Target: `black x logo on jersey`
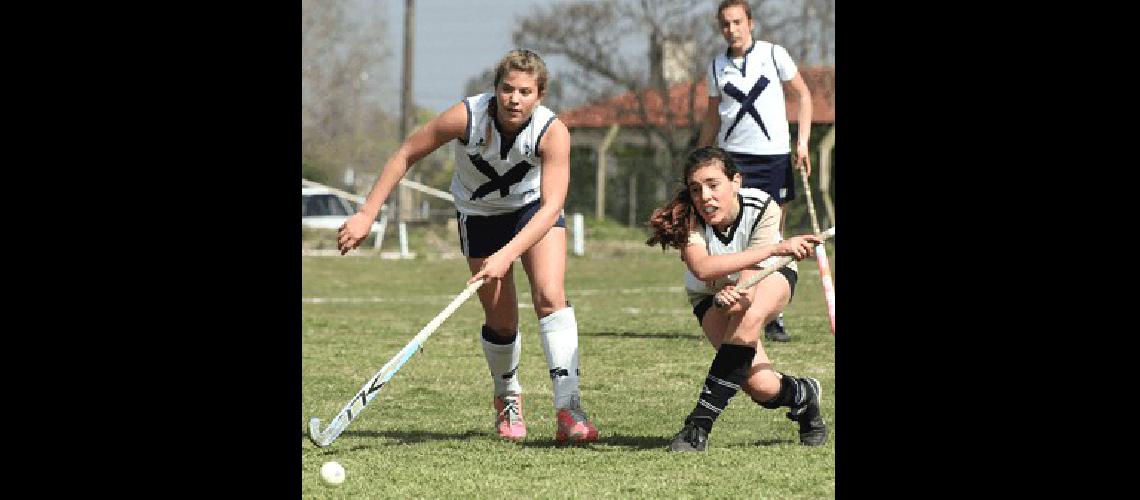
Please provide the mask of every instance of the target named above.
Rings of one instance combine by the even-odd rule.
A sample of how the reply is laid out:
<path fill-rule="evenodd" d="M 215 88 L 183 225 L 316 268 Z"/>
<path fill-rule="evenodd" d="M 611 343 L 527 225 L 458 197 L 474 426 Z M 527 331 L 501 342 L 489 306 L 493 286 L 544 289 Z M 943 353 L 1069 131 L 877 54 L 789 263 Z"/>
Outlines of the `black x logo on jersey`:
<path fill-rule="evenodd" d="M 765 136 L 770 140 L 771 138 L 754 105 L 755 100 L 770 82 L 766 76 L 761 76 L 754 85 L 747 95 L 746 95 L 731 83 L 727 83 L 724 87 L 724 92 L 741 103 L 741 108 L 738 112 L 733 123 L 727 130 L 725 134 L 726 141 L 732 131 L 746 113 L 752 116 L 761 129 Z"/>
<path fill-rule="evenodd" d="M 523 161 L 515 165 L 504 174 L 500 176 L 491 165 L 479 155 L 471 154 L 469 157 L 473 165 L 482 173 L 490 179 L 490 181 L 478 187 L 471 195 L 471 200 L 479 199 L 496 190 L 500 191 L 500 197 L 506 197 L 509 193 L 511 186 L 522 181 L 526 174 L 533 166 L 527 162 Z"/>

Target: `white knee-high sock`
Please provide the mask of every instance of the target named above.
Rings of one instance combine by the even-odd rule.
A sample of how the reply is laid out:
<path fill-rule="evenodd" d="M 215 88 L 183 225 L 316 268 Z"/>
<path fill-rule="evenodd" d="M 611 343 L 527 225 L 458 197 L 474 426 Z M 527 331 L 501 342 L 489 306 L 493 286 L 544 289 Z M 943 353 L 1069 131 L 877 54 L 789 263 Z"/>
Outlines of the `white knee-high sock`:
<path fill-rule="evenodd" d="M 579 372 L 578 331 L 575 316 L 572 307 L 566 307 L 539 320 L 541 338 L 552 380 L 555 409 L 569 407 L 573 398 L 579 398 Z"/>
<path fill-rule="evenodd" d="M 521 355 L 521 333 L 517 332 L 512 344 L 495 344 L 488 341 L 485 337 L 481 339 L 483 349 L 493 381 L 495 398 L 509 395 L 514 396 L 521 394 L 522 390 L 518 378 L 518 368 Z"/>

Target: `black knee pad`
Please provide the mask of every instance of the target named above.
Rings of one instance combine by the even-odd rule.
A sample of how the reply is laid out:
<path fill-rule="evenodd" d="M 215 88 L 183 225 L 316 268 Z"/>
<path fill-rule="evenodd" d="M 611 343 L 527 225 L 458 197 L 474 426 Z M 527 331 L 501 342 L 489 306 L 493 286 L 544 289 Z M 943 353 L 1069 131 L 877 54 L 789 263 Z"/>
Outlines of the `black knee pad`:
<path fill-rule="evenodd" d="M 492 344 L 501 345 L 508 345 L 514 343 L 516 336 L 514 336 L 509 340 L 504 340 L 492 329 L 485 324 L 482 327 L 482 332 L 481 334 L 483 339 Z"/>

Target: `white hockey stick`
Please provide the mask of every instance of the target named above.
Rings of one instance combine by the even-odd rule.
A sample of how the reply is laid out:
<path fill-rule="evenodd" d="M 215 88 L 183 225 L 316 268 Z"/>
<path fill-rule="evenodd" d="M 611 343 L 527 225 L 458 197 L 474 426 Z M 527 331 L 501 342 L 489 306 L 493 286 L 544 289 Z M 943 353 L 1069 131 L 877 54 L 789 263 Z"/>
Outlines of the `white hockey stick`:
<path fill-rule="evenodd" d="M 835 300 L 834 287 L 828 258 L 824 244 L 818 244 L 815 249 L 816 258 L 821 279 L 822 286 L 828 311 L 831 329 L 833 334 L 835 333 Z M 820 229 L 812 197 L 811 187 L 809 183 L 807 170 L 804 168 L 800 168 L 801 175 L 804 186 L 805 194 L 814 231 L 818 233 Z"/>
<path fill-rule="evenodd" d="M 756 274 L 742 282 L 737 283 L 736 288 L 741 289 L 749 288 L 777 270 L 795 259 L 791 256 L 780 256 L 771 261 L 768 267 L 763 268 Z M 825 241 L 830 238 L 835 236 L 835 226 L 820 234 Z M 725 306 L 715 299 L 713 300 L 719 308 Z"/>
<path fill-rule="evenodd" d="M 316 446 L 325 447 L 333 442 L 376 396 L 383 387 L 409 359 L 414 354 L 421 349 L 422 345 L 433 332 L 486 281 L 482 279 L 470 284 L 457 296 L 433 319 L 375 374 L 364 385 L 330 422 L 323 432 L 320 428 L 320 419 L 314 417 L 309 420 L 309 438 Z"/>

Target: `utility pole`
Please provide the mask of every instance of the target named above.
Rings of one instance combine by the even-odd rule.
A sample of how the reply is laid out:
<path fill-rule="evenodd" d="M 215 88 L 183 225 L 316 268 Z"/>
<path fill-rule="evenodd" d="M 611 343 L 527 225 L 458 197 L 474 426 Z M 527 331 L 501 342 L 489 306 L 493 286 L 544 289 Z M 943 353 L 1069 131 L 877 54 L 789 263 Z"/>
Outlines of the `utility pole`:
<path fill-rule="evenodd" d="M 628 224 L 631 228 L 636 226 L 637 200 L 637 174 L 634 173 L 629 176 L 628 220 Z"/>
<path fill-rule="evenodd" d="M 605 220 L 605 204 L 607 161 L 608 150 L 611 144 L 619 130 L 620 126 L 615 123 L 610 128 L 600 144 L 597 148 L 596 193 L 596 201 L 595 216 L 596 220 Z"/>
<path fill-rule="evenodd" d="M 405 0 L 404 36 L 403 47 L 403 64 L 400 138 L 404 141 L 413 130 L 415 122 L 412 88 L 413 87 L 414 20 L 415 0 Z M 393 192 L 394 216 L 400 236 L 400 253 L 402 259 L 408 257 L 405 223 L 402 219 L 401 188 L 398 182 Z"/>

